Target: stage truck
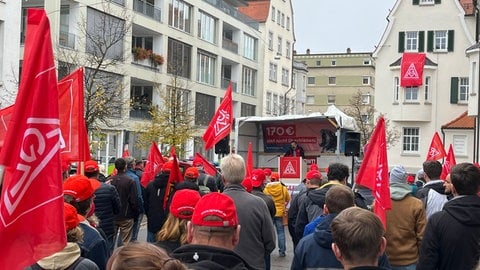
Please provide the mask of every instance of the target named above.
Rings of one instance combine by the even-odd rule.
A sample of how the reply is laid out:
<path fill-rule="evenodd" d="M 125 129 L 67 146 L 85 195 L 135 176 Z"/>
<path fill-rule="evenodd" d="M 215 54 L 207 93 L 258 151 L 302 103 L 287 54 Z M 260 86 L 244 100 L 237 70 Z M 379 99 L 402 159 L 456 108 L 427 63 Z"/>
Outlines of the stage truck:
<path fill-rule="evenodd" d="M 280 159 L 286 151 L 290 145 L 291 141 L 295 141 L 304 149 L 305 155 L 303 162 L 300 162 L 300 174 L 299 178 L 282 178 L 282 181 L 288 184 L 298 184 L 299 180 L 303 178 L 308 168 L 311 164 L 316 163 L 323 175 L 326 176 L 324 172 L 330 163 L 337 162 L 343 163 L 351 168 L 353 163 L 353 157 L 344 155 L 346 134 L 356 130 L 356 124 L 354 119 L 331 105 L 325 113 L 314 113 L 306 115 L 289 115 L 270 117 L 260 117 L 254 116 L 237 118 L 235 121 L 235 131 L 234 148 L 236 152 L 246 158 L 247 157 L 248 143 L 252 144 L 253 163 L 255 168 L 270 168 L 275 171 L 279 171 Z M 281 167 L 285 167 L 283 163 Z"/>

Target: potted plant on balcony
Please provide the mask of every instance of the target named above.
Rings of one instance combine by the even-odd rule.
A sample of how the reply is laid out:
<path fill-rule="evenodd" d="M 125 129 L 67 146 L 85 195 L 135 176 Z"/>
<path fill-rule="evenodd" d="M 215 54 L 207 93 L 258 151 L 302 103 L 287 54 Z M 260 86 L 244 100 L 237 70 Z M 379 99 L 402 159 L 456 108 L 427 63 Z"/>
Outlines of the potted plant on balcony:
<path fill-rule="evenodd" d="M 164 58 L 163 56 L 159 54 L 151 53 L 150 58 L 151 61 L 154 67 L 158 67 L 156 66 L 161 65 L 164 63 Z"/>
<path fill-rule="evenodd" d="M 141 47 L 134 47 L 132 48 L 132 52 L 135 61 L 142 60 L 149 58 L 151 53 L 151 50 L 147 50 Z"/>

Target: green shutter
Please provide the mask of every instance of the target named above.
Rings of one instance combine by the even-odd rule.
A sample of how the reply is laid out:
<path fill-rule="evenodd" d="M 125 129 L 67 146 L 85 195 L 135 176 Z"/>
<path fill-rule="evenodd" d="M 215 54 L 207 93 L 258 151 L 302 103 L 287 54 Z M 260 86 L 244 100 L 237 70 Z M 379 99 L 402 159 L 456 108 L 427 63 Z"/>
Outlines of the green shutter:
<path fill-rule="evenodd" d="M 448 33 L 448 44 L 447 46 L 448 52 L 453 52 L 454 48 L 454 30 L 449 30 Z"/>
<path fill-rule="evenodd" d="M 459 78 L 457 77 L 451 77 L 451 84 L 450 103 L 453 104 L 457 104 L 458 102 L 458 88 Z"/>
<path fill-rule="evenodd" d="M 427 34 L 427 52 L 433 52 L 434 42 L 434 31 L 428 31 Z"/>
<path fill-rule="evenodd" d="M 398 51 L 399 52 L 401 53 L 404 52 L 405 48 L 405 32 L 399 32 Z"/>
<path fill-rule="evenodd" d="M 419 5 L 419 0 L 413 0 L 412 3 L 414 5 Z"/>
<path fill-rule="evenodd" d="M 441 0 L 435 0 L 435 4 L 441 4 Z"/>
<path fill-rule="evenodd" d="M 419 36 L 418 43 L 419 41 L 418 47 L 418 51 L 420 52 L 424 52 L 425 50 L 425 44 L 424 46 L 425 40 L 425 32 L 423 31 L 419 31 Z"/>

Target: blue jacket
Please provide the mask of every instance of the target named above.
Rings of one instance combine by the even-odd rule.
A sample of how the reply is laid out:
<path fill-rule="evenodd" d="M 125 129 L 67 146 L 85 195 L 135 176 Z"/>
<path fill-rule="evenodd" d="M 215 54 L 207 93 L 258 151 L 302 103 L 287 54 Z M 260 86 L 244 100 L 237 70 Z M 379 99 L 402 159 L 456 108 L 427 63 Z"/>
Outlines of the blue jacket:
<path fill-rule="evenodd" d="M 135 181 L 135 185 L 136 185 L 139 203 L 140 209 L 139 207 L 140 212 L 139 212 L 140 214 L 144 213 L 144 203 L 142 193 L 143 188 L 141 185 L 139 176 L 135 173 L 135 171 L 131 169 L 127 169 L 126 172 L 127 175 L 131 177 Z"/>
<path fill-rule="evenodd" d="M 84 234 L 83 239 L 83 243 L 80 244 L 81 250 L 81 256 L 91 260 L 98 266 L 100 270 L 105 270 L 107 262 L 109 258 L 109 253 L 105 239 L 101 235 L 97 230 L 89 225 L 88 221 L 84 221 L 79 224 Z"/>

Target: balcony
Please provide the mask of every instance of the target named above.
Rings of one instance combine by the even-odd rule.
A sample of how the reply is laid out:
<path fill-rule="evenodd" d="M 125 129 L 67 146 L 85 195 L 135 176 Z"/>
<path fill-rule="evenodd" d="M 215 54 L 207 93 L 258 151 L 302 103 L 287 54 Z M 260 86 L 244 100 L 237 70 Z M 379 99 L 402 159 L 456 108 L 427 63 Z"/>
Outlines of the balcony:
<path fill-rule="evenodd" d="M 73 49 L 75 49 L 75 40 L 76 38 L 74 34 L 61 31 L 59 35 L 59 43 L 61 46 Z"/>
<path fill-rule="evenodd" d="M 229 39 L 223 38 L 222 44 L 222 48 L 223 48 L 232 52 L 236 54 L 238 54 L 238 44 Z"/>
<path fill-rule="evenodd" d="M 134 0 L 133 5 L 133 7 L 134 11 L 138 12 L 155 20 L 159 22 L 161 22 L 161 9 L 160 9 L 156 7 L 151 4 L 141 0 Z"/>
<path fill-rule="evenodd" d="M 152 118 L 150 113 L 148 109 L 146 108 L 136 108 L 130 110 L 130 118 L 139 119 L 150 119 Z"/>
<path fill-rule="evenodd" d="M 222 78 L 221 84 L 221 88 L 224 89 L 226 89 L 228 86 L 231 80 L 230 78 Z M 233 92 L 237 92 L 237 83 L 233 81 L 232 82 L 232 90 Z"/>
<path fill-rule="evenodd" d="M 392 109 L 391 114 L 389 118 L 393 121 L 397 121 L 420 122 L 427 122 L 432 121 L 432 106 L 429 104 L 423 104 L 419 102 L 410 102 L 412 103 L 404 102 L 400 102 L 399 104 L 392 105 Z"/>
<path fill-rule="evenodd" d="M 221 0 L 205 0 L 203 1 L 208 3 L 227 14 L 235 18 L 249 26 L 254 29 L 257 30 L 259 29 L 259 23 L 253 19 L 238 11 L 238 9 L 227 4 L 225 1 Z"/>

